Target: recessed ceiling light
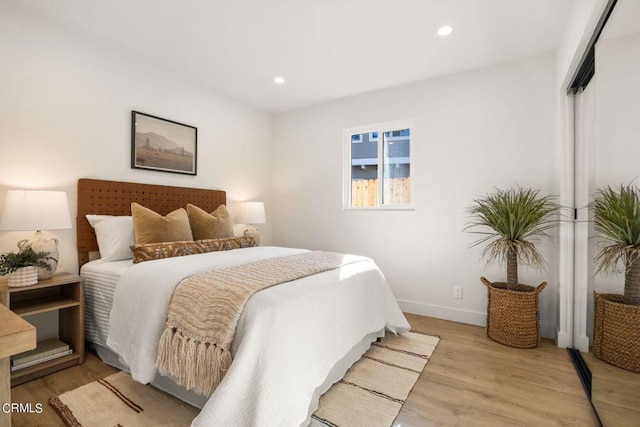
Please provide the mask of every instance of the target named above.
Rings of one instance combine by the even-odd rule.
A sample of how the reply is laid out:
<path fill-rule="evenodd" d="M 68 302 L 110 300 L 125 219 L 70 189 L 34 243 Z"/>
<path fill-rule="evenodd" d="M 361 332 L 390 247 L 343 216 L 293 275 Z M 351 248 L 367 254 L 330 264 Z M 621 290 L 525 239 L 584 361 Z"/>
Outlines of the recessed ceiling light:
<path fill-rule="evenodd" d="M 437 32 L 439 36 L 444 36 L 448 35 L 452 32 L 453 28 L 451 26 L 447 25 L 439 28 Z"/>
<path fill-rule="evenodd" d="M 285 78 L 281 76 L 278 76 L 274 78 L 274 82 L 279 85 L 281 85 L 285 83 Z"/>

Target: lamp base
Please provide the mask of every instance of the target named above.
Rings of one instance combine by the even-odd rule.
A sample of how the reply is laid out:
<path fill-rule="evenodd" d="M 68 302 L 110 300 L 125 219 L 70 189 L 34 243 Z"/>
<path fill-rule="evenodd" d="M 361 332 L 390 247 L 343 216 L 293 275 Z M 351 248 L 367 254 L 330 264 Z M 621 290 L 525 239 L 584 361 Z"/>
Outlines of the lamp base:
<path fill-rule="evenodd" d="M 251 225 L 250 225 L 245 229 L 244 233 L 244 237 L 253 237 L 257 246 L 261 245 L 260 244 L 260 236 L 259 232 L 255 226 Z"/>
<path fill-rule="evenodd" d="M 55 272 L 58 266 L 59 254 L 58 247 L 59 241 L 54 238 L 47 238 L 41 231 L 37 231 L 30 239 L 25 239 L 18 242 L 17 245 L 19 249 L 29 246 L 36 252 L 46 252 L 55 259 L 46 261 L 51 267 L 51 271 L 43 268 L 38 268 L 38 280 L 44 280 L 49 279 Z"/>

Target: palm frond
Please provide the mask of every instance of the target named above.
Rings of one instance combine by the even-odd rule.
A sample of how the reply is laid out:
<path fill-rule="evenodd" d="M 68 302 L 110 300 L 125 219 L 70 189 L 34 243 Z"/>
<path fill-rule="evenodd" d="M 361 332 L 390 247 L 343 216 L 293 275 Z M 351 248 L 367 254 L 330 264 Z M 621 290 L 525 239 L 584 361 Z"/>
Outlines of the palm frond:
<path fill-rule="evenodd" d="M 608 186 L 597 191 L 594 203 L 594 217 L 595 229 L 602 237 L 602 248 L 595 258 L 597 272 L 613 271 L 621 260 L 627 268 L 633 260 L 640 256 L 640 188 L 634 184 L 622 185 L 615 188 Z"/>
<path fill-rule="evenodd" d="M 536 189 L 518 187 L 505 190 L 498 189 L 494 192 L 480 198 L 475 199 L 472 205 L 466 210 L 472 220 L 465 226 L 464 230 L 483 235 L 480 239 L 473 242 L 470 246 L 475 246 L 489 242 L 487 246 L 482 252 L 482 256 L 487 258 L 488 264 L 497 261 L 501 264 L 506 263 L 506 256 L 511 250 L 518 254 L 519 262 L 523 265 L 541 269 L 546 265 L 542 256 L 531 241 L 535 236 L 549 237 L 547 231 L 557 224 L 556 215 L 560 208 L 555 202 L 555 197 L 550 195 L 541 196 Z M 482 227 L 483 231 L 475 231 L 475 227 Z"/>

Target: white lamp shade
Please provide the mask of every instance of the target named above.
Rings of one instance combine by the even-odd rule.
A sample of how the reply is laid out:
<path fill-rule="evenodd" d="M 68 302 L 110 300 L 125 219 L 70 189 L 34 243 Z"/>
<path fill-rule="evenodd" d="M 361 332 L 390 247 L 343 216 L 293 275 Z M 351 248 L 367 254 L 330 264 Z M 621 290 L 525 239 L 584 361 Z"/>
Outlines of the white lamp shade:
<path fill-rule="evenodd" d="M 264 204 L 263 202 L 243 202 L 238 204 L 238 208 L 235 220 L 236 223 L 241 224 L 261 224 L 266 223 L 266 218 Z"/>
<path fill-rule="evenodd" d="M 68 229 L 72 227 L 70 218 L 67 194 L 63 191 L 14 190 L 9 190 L 7 193 L 6 201 L 0 224 L 0 230 L 11 231 L 22 231 Z"/>

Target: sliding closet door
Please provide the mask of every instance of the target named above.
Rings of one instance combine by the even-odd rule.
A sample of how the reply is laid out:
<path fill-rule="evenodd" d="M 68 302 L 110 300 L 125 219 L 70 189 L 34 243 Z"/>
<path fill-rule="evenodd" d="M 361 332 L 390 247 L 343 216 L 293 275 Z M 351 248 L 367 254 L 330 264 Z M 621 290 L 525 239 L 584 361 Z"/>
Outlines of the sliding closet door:
<path fill-rule="evenodd" d="M 577 220 L 575 225 L 574 292 L 574 347 L 584 352 L 588 352 L 590 340 L 593 336 L 593 258 L 594 254 L 593 239 L 588 238 L 593 235 L 592 209 L 587 208 L 593 202 L 595 175 L 595 113 L 596 109 L 595 96 L 595 87 L 596 83 L 593 79 L 587 87 L 580 90 L 574 97 L 575 105 L 575 168 L 575 201 Z"/>

